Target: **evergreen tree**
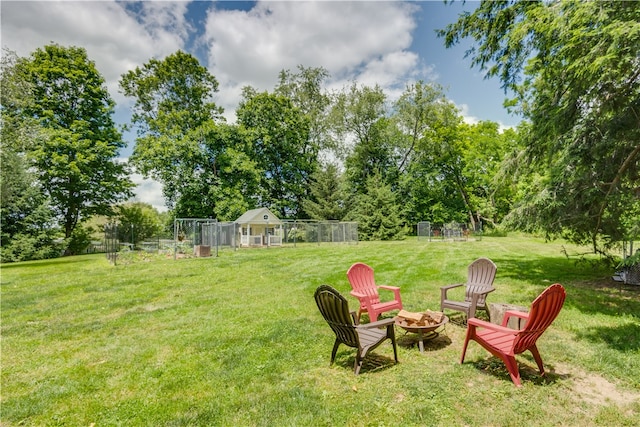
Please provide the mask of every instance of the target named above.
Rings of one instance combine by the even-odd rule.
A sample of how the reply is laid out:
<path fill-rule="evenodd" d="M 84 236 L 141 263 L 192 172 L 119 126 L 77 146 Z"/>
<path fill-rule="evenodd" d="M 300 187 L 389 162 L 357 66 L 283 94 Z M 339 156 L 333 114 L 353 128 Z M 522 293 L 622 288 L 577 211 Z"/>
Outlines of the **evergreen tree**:
<path fill-rule="evenodd" d="M 303 209 L 310 218 L 320 220 L 342 220 L 346 212 L 346 205 L 345 194 L 342 181 L 337 168 L 334 164 L 329 164 L 323 169 L 318 169 L 312 176 L 312 180 L 310 184 L 310 191 L 312 198 L 303 201 Z"/>
<path fill-rule="evenodd" d="M 395 196 L 390 186 L 384 182 L 380 174 L 376 172 L 367 179 L 366 193 L 357 194 L 354 208 L 349 214 L 349 220 L 358 221 L 358 234 L 360 240 L 394 240 L 403 238 L 406 234 L 406 230 L 402 223 L 400 212 L 400 208 L 397 203 Z"/>

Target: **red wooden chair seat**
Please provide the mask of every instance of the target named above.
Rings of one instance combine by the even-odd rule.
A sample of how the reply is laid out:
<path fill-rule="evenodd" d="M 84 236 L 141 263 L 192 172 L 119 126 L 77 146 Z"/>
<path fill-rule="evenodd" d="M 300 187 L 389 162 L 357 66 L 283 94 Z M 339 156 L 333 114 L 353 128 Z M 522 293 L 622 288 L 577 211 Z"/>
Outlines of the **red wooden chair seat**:
<path fill-rule="evenodd" d="M 513 311 L 506 312 L 501 325 L 496 325 L 476 318 L 468 319 L 467 332 L 461 356 L 460 363 L 463 363 L 469 341 L 474 340 L 492 354 L 502 359 L 506 366 L 512 380 L 517 387 L 521 386 L 520 374 L 518 368 L 515 355 L 520 354 L 527 350 L 531 352 L 542 376 L 545 374 L 542 360 L 537 347 L 536 342 L 558 315 L 565 301 L 566 293 L 563 287 L 559 284 L 554 284 L 546 289 L 534 300 L 528 313 Z M 510 329 L 506 326 L 513 315 L 527 320 L 523 330 Z"/>

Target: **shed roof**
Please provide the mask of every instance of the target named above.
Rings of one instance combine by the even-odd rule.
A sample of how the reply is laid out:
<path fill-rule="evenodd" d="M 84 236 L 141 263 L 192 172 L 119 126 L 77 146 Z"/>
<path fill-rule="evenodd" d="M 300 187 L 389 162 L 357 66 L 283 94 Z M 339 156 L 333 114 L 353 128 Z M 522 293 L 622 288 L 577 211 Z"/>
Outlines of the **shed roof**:
<path fill-rule="evenodd" d="M 235 222 L 241 224 L 247 224 L 256 223 L 263 224 L 267 223 L 272 224 L 282 224 L 282 221 L 276 216 L 267 208 L 259 208 L 257 209 L 249 210 L 239 217 Z"/>

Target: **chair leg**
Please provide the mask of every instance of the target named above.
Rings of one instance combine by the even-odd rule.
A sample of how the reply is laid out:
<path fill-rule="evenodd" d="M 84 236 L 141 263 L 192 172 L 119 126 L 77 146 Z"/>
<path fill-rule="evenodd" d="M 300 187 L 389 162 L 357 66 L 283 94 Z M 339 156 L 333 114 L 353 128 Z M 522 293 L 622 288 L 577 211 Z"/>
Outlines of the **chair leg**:
<path fill-rule="evenodd" d="M 521 387 L 520 373 L 518 367 L 517 362 L 514 356 L 505 356 L 501 356 L 501 357 L 508 371 L 513 382 L 517 387 Z"/>
<path fill-rule="evenodd" d="M 359 375 L 359 373 L 363 363 L 364 355 L 362 354 L 360 349 L 358 349 L 356 356 L 356 358 L 354 364 L 354 371 L 355 375 Z"/>
<path fill-rule="evenodd" d="M 338 348 L 340 344 L 340 342 L 337 338 L 334 344 L 332 352 L 331 357 L 330 365 L 332 365 L 335 359 L 335 358 L 337 351 Z"/>
<path fill-rule="evenodd" d="M 394 325 L 388 325 L 387 328 L 387 335 L 390 339 L 392 343 L 394 354 L 395 363 L 397 364 L 398 363 L 397 350 Z"/>
<path fill-rule="evenodd" d="M 467 331 L 461 355 L 460 364 L 463 364 L 464 362 L 465 357 L 468 344 L 472 336 L 472 335 L 475 331 L 475 326 L 467 326 Z"/>
<path fill-rule="evenodd" d="M 540 355 L 536 345 L 534 344 L 533 346 L 529 348 L 529 349 L 533 356 L 539 369 L 540 375 L 544 377 L 545 373 L 543 363 Z"/>

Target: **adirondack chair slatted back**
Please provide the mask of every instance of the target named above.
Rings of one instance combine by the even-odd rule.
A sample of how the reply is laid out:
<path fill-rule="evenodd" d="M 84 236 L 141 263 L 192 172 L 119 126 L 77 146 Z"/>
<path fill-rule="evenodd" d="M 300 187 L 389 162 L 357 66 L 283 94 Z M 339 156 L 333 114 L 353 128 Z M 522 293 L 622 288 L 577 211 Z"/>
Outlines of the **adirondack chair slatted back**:
<path fill-rule="evenodd" d="M 473 294 L 480 292 L 492 287 L 493 281 L 494 281 L 497 269 L 496 265 L 490 260 L 486 258 L 479 258 L 469 265 L 468 270 L 468 274 L 465 295 L 465 302 L 471 302 Z M 478 299 L 478 306 L 483 307 L 485 306 L 486 294 L 482 294 Z"/>
<path fill-rule="evenodd" d="M 320 312 L 335 334 L 338 340 L 348 346 L 358 348 L 358 338 L 352 316 L 348 308 L 348 303 L 346 299 L 330 286 L 322 285 L 315 291 L 314 297 Z"/>
<path fill-rule="evenodd" d="M 372 304 L 376 304 L 380 302 L 379 295 L 375 282 L 373 268 L 363 263 L 359 262 L 352 265 L 347 272 L 348 279 L 353 289 L 358 292 L 365 294 L 371 297 L 370 301 Z"/>
<path fill-rule="evenodd" d="M 559 284 L 554 284 L 543 291 L 533 302 L 530 309 L 528 319 L 523 330 L 518 333 L 513 345 L 513 354 L 519 354 L 530 348 L 557 317 L 564 303 L 566 296 L 565 289 Z"/>

